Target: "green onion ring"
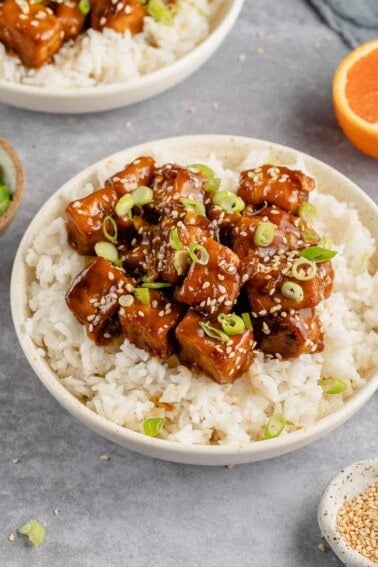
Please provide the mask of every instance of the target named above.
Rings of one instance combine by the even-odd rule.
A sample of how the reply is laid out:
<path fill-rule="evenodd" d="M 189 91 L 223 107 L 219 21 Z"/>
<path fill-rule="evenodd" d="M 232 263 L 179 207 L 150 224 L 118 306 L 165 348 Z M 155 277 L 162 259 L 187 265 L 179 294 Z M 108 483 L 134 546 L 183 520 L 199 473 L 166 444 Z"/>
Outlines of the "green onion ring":
<path fill-rule="evenodd" d="M 254 236 L 254 243 L 258 246 L 262 247 L 266 247 L 270 245 L 273 241 L 275 236 L 276 227 L 273 223 L 269 222 L 261 222 L 257 227 Z"/>
<path fill-rule="evenodd" d="M 82 15 L 85 16 L 90 12 L 91 8 L 90 1 L 88 0 L 79 0 L 78 7 L 79 10 Z"/>
<path fill-rule="evenodd" d="M 156 437 L 165 423 L 165 418 L 150 418 L 143 421 L 143 431 L 145 435 L 152 437 Z"/>
<path fill-rule="evenodd" d="M 150 293 L 149 289 L 141 287 L 138 287 L 134 288 L 134 294 L 137 299 L 144 305 L 149 305 L 150 303 Z"/>
<path fill-rule="evenodd" d="M 219 206 L 221 208 L 225 211 L 230 213 L 234 213 L 241 212 L 245 207 L 245 203 L 242 198 L 235 194 L 229 191 L 216 191 L 212 197 L 212 201 L 215 206 Z"/>
<path fill-rule="evenodd" d="M 280 436 L 284 429 L 287 421 L 283 413 L 279 413 L 274 415 L 269 419 L 264 428 L 264 439 L 272 439 Z"/>
<path fill-rule="evenodd" d="M 240 334 L 245 330 L 245 326 L 244 322 L 242 318 L 235 314 L 227 314 L 220 313 L 217 318 L 218 321 L 221 325 L 224 332 L 229 336 Z"/>
<path fill-rule="evenodd" d="M 153 289 L 160 289 L 172 287 L 172 284 L 164 282 L 144 282 L 146 283 L 142 283 L 141 286 L 142 288 Z"/>
<path fill-rule="evenodd" d="M 215 174 L 213 170 L 209 167 L 207 165 L 198 163 L 199 164 L 192 164 L 188 166 L 187 165 L 188 169 L 192 169 L 200 172 L 206 179 L 207 180 L 214 178 Z"/>
<path fill-rule="evenodd" d="M 302 302 L 304 298 L 304 293 L 302 287 L 298 284 L 294 282 L 290 281 L 287 281 L 283 283 L 281 287 L 281 291 L 282 295 L 287 298 L 297 302 Z"/>
<path fill-rule="evenodd" d="M 219 188 L 221 184 L 221 179 L 219 178 L 214 178 L 208 180 L 204 183 L 203 187 L 206 192 L 210 193 L 218 191 Z"/>
<path fill-rule="evenodd" d="M 307 222 L 311 221 L 315 219 L 317 215 L 317 211 L 316 207 L 312 204 L 308 202 L 302 202 L 299 207 L 297 213 L 303 220 Z"/>
<path fill-rule="evenodd" d="M 207 251 L 203 246 L 196 242 L 192 242 L 189 246 L 189 255 L 191 259 L 194 263 L 197 263 L 203 265 L 207 265 L 209 261 L 209 255 Z M 197 255 L 199 252 L 199 256 Z"/>
<path fill-rule="evenodd" d="M 316 263 L 305 258 L 296 258 L 293 263 L 291 271 L 292 276 L 296 278 L 297 280 L 302 281 L 308 281 L 312 279 L 316 276 L 317 272 L 317 268 Z"/>
<path fill-rule="evenodd" d="M 134 203 L 135 205 L 133 196 L 129 193 L 128 193 L 124 195 L 117 201 L 117 202 L 115 206 L 115 212 L 119 217 L 130 216 Z"/>
<path fill-rule="evenodd" d="M 139 186 L 134 190 L 133 190 L 131 194 L 134 200 L 134 204 L 137 206 L 143 206 L 152 202 L 153 200 L 153 192 L 151 188 L 147 186 Z"/>
<path fill-rule="evenodd" d="M 100 241 L 95 244 L 95 251 L 97 256 L 102 257 L 110 262 L 115 263 L 120 260 L 118 255 L 118 251 L 115 245 L 107 241 Z"/>
<path fill-rule="evenodd" d="M 228 335 L 222 331 L 214 327 L 209 324 L 204 322 L 200 322 L 199 324 L 201 328 L 205 333 L 208 337 L 224 342 L 228 342 L 226 341 L 230 340 Z"/>
<path fill-rule="evenodd" d="M 184 206 L 187 211 L 193 211 L 198 214 L 202 216 L 206 216 L 206 212 L 205 207 L 202 203 L 194 199 L 186 198 L 180 198 L 180 201 Z"/>
<path fill-rule="evenodd" d="M 40 546 L 43 542 L 46 534 L 46 530 L 36 519 L 31 519 L 25 524 L 19 527 L 17 531 L 19 534 L 27 536 L 30 542 L 36 547 Z"/>
<path fill-rule="evenodd" d="M 334 395 L 339 394 L 343 392 L 347 389 L 347 384 L 343 381 L 339 379 L 335 378 L 323 378 L 318 383 L 322 388 L 325 394 L 330 395 Z"/>
<path fill-rule="evenodd" d="M 134 297 L 130 294 L 126 294 L 128 295 L 121 295 L 119 298 L 119 305 L 122 307 L 130 307 L 134 302 Z"/>
<path fill-rule="evenodd" d="M 177 227 L 175 228 L 170 230 L 169 235 L 169 245 L 175 250 L 181 250 L 183 247 L 178 234 L 178 231 Z"/>
<path fill-rule="evenodd" d="M 174 260 L 174 266 L 179 276 L 180 275 L 184 275 L 190 263 L 190 256 L 188 251 L 183 249 L 181 250 L 177 250 L 175 251 Z"/>
<path fill-rule="evenodd" d="M 104 235 L 107 239 L 108 240 L 113 243 L 117 240 L 118 236 L 118 231 L 116 223 L 113 218 L 109 215 L 106 215 L 104 219 L 102 225 L 103 233 Z M 107 223 L 110 223 L 112 227 L 113 234 L 109 233 L 106 227 Z"/>

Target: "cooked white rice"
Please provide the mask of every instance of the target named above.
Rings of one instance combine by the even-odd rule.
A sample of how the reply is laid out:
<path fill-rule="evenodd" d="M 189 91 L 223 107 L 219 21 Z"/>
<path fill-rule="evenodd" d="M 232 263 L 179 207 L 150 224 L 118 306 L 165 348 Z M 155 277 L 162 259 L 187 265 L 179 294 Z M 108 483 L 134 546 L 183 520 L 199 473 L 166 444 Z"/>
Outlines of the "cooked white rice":
<path fill-rule="evenodd" d="M 25 67 L 18 57 L 7 54 L 4 45 L 0 43 L 0 79 L 30 85 L 55 88 L 74 88 L 127 82 L 168 65 L 191 51 L 209 35 L 214 17 L 224 0 L 181 0 L 179 13 L 174 17 L 173 26 L 168 26 L 158 23 L 150 17 L 146 17 L 143 32 L 133 36 L 128 33 L 120 34 L 110 29 L 99 32 L 91 29 L 80 35 L 76 40 L 67 42 L 54 57 L 52 64 L 47 64 L 36 70 Z"/>
<path fill-rule="evenodd" d="M 53 219 L 39 232 L 27 254 L 26 261 L 32 273 L 29 291 L 29 305 L 33 315 L 27 320 L 27 330 L 64 385 L 90 408 L 111 421 L 136 431 L 141 431 L 143 420 L 150 417 L 167 417 L 160 436 L 176 442 L 207 444 L 217 438 L 220 444 L 232 444 L 239 447 L 262 438 L 264 425 L 271 414 L 283 413 L 288 421 L 284 435 L 313 423 L 338 408 L 363 385 L 378 364 L 378 304 L 376 300 L 378 276 L 370 274 L 366 268 L 375 250 L 375 243 L 367 229 L 362 225 L 354 208 L 329 196 L 314 191 L 311 199 L 318 209 L 318 220 L 313 224 L 320 234 L 331 237 L 339 254 L 333 260 L 336 277 L 332 296 L 318 306 L 324 337 L 324 352 L 287 361 L 271 360 L 266 362 L 260 353 L 247 373 L 232 384 L 219 385 L 206 376 L 195 374 L 183 366 L 173 369 L 124 340 L 120 348 L 96 346 L 86 335 L 85 330 L 65 304 L 65 293 L 73 278 L 83 268 L 85 260 L 68 246 L 63 216 Z M 318 382 L 321 377 L 338 377 L 347 383 L 349 389 L 342 395 L 324 396 Z M 239 172 L 222 169 L 222 164 L 213 158 L 206 161 L 222 179 L 222 189 L 236 189 Z M 184 165 L 200 160 L 180 160 L 180 155 L 170 155 L 165 152 L 153 155 L 160 164 L 171 160 Z M 61 204 L 62 214 L 65 203 L 88 193 L 93 187 L 87 185 L 78 192 L 67 191 Z M 267 156 L 250 154 L 239 170 L 267 161 Z M 98 188 L 110 173 L 98 170 Z M 166 409 L 155 406 L 154 399 L 170 405 Z"/>

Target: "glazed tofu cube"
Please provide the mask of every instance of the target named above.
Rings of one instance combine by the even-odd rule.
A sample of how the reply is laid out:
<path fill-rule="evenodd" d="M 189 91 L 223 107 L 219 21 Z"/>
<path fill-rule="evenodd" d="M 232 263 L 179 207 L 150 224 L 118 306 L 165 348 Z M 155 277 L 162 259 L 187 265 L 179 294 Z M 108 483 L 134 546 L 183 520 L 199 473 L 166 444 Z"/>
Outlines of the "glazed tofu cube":
<path fill-rule="evenodd" d="M 281 313 L 276 316 L 270 316 L 258 318 L 254 322 L 254 332 L 257 343 L 257 348 L 266 354 L 279 355 L 284 359 L 298 357 L 302 354 L 307 353 L 315 353 L 323 350 L 322 333 L 321 333 L 319 320 L 313 309 L 302 309 L 292 314 L 288 313 L 283 317 Z"/>
<path fill-rule="evenodd" d="M 242 217 L 241 213 L 231 213 L 224 211 L 220 206 L 214 206 L 211 202 L 206 206 L 208 218 L 215 222 L 219 229 L 219 241 L 223 244 L 227 246 L 232 248 L 233 236 L 233 229 L 235 225 L 239 222 Z"/>
<path fill-rule="evenodd" d="M 144 6 L 137 0 L 119 0 L 115 2 L 107 0 L 91 0 L 91 24 L 93 28 L 100 31 L 104 28 L 110 28 L 119 33 L 123 33 L 129 30 L 131 34 L 137 34 L 143 30 L 143 20 L 146 14 Z"/>
<path fill-rule="evenodd" d="M 176 335 L 181 347 L 180 358 L 184 361 L 188 363 L 194 368 L 201 369 L 211 377 L 212 379 L 220 384 L 224 384 L 232 381 L 245 371 L 251 362 L 253 357 L 254 341 L 252 331 L 248 329 L 237 335 L 230 336 L 228 341 L 223 342 L 217 339 L 207 336 L 199 324 L 209 322 L 191 309 L 176 328 Z M 216 322 L 211 322 L 211 326 L 221 329 L 220 325 Z"/>
<path fill-rule="evenodd" d="M 66 225 L 68 236 L 68 240 L 71 246 L 76 249 L 79 254 L 86 255 L 92 253 L 95 243 L 105 239 L 103 225 L 105 217 L 112 214 L 117 198 L 117 194 L 112 188 L 105 188 L 94 192 L 83 198 L 69 203 L 66 208 Z"/>
<path fill-rule="evenodd" d="M 50 9 L 40 4 L 35 4 L 31 2 L 25 1 L 23 10 L 15 0 L 4 0 L 0 5 L 0 41 L 8 48 L 14 51 L 26 66 L 31 67 L 38 68 L 46 62 L 58 51 L 62 44 L 64 33 L 61 25 Z"/>
<path fill-rule="evenodd" d="M 332 290 L 334 274 L 331 262 L 328 261 L 317 264 L 317 270 L 316 274 L 312 279 L 305 281 L 301 281 L 292 276 L 288 262 L 277 256 L 273 256 L 268 263 L 262 265 L 260 262 L 258 271 L 252 275 L 251 279 L 246 284 L 246 288 L 252 312 L 259 316 L 281 312 L 288 312 L 292 310 L 297 310 L 314 307 L 321 301 L 329 296 Z M 292 288 L 292 283 L 300 293 L 297 299 L 282 293 L 282 286 L 285 284 Z"/>
<path fill-rule="evenodd" d="M 210 221 L 206 218 L 195 213 L 187 213 L 184 218 L 176 223 L 173 219 L 167 218 L 161 221 L 160 226 L 159 237 L 155 239 L 153 244 L 152 255 L 157 258 L 156 268 L 158 273 L 158 279 L 162 281 L 177 285 L 185 274 L 189 268 L 190 262 L 189 255 L 184 253 L 184 260 L 176 264 L 175 260 L 177 251 L 170 245 L 170 237 L 171 231 L 176 229 L 178 238 L 183 250 L 186 250 L 192 242 L 202 243 L 214 234 Z"/>
<path fill-rule="evenodd" d="M 161 216 L 169 216 L 174 219 L 185 214 L 186 209 L 182 199 L 194 200 L 204 207 L 204 200 L 205 196 L 203 186 L 204 180 L 203 175 L 175 165 L 167 164 L 157 170 L 153 183 L 154 197 L 153 206 L 157 214 Z"/>
<path fill-rule="evenodd" d="M 240 261 L 237 255 L 233 253 L 230 249 L 218 243 L 212 239 L 208 239 L 202 244 L 208 255 L 208 261 L 206 265 L 196 262 L 192 262 L 187 275 L 177 294 L 177 300 L 187 304 L 199 311 L 204 316 L 214 318 L 220 313 L 229 313 L 232 309 L 238 296 L 241 285 L 241 280 L 239 272 L 239 267 Z"/>
<path fill-rule="evenodd" d="M 112 187 L 117 193 L 119 197 L 134 190 L 139 186 L 148 186 L 151 184 L 155 170 L 155 163 L 152 157 L 146 156 L 140 156 L 131 163 L 126 165 L 124 169 L 116 173 L 105 182 L 105 187 Z"/>
<path fill-rule="evenodd" d="M 64 2 L 56 4 L 54 13 L 61 25 L 64 33 L 64 40 L 75 39 L 83 29 L 86 17 L 81 12 L 79 8 L 79 0 L 65 0 Z"/>
<path fill-rule="evenodd" d="M 125 337 L 136 346 L 164 359 L 168 358 L 174 353 L 176 344 L 174 333 L 174 329 L 179 321 L 184 315 L 185 309 L 184 307 L 169 299 L 162 293 L 156 290 L 149 290 L 149 303 L 146 305 L 136 298 L 133 304 L 128 307 L 121 307 L 119 314 L 120 320 Z"/>
<path fill-rule="evenodd" d="M 103 258 L 99 257 L 93 261 L 75 278 L 66 294 L 66 303 L 79 321 L 86 326 L 88 336 L 98 344 L 103 344 L 116 335 L 120 334 L 121 329 L 118 320 L 117 312 L 119 308 L 119 297 L 125 294 L 132 293 L 134 288 L 134 282 L 126 276 L 123 270 L 118 268 Z"/>
<path fill-rule="evenodd" d="M 240 175 L 239 188 L 237 194 L 249 205 L 256 207 L 262 206 L 266 202 L 279 208 L 290 212 L 295 213 L 301 203 L 308 200 L 308 193 L 316 187 L 314 180 L 300 171 L 287 168 L 267 164 L 257 168 L 243 171 Z"/>
<path fill-rule="evenodd" d="M 267 207 L 258 215 L 247 215 L 240 218 L 233 229 L 233 242 L 232 249 L 242 261 L 241 273 L 245 274 L 249 277 L 256 271 L 259 262 L 264 260 L 266 256 L 271 257 L 275 255 L 278 251 L 283 252 L 303 246 L 302 234 L 304 230 L 309 231 L 309 227 L 300 217 L 296 217 L 275 207 Z M 255 243 L 256 231 L 262 223 L 270 223 L 274 225 L 273 241 L 268 245 L 264 246 Z"/>

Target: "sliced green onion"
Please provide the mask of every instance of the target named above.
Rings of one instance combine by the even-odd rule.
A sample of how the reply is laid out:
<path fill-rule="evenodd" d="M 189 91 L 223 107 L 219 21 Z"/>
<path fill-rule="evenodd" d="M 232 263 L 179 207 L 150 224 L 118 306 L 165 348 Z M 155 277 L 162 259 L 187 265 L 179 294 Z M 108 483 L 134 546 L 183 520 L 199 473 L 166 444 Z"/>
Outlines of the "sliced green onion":
<path fill-rule="evenodd" d="M 241 316 L 246 328 L 252 330 L 253 328 L 251 317 L 249 313 L 247 312 L 245 312 L 241 314 Z"/>
<path fill-rule="evenodd" d="M 189 255 L 191 259 L 193 262 L 198 263 L 202 265 L 207 265 L 209 260 L 209 255 L 206 249 L 201 245 L 195 242 L 192 242 L 189 246 Z"/>
<path fill-rule="evenodd" d="M 209 324 L 204 322 L 200 322 L 199 324 L 202 329 L 205 333 L 208 336 L 212 338 L 223 342 L 228 342 L 226 341 L 230 340 L 228 335 L 222 331 L 214 327 Z"/>
<path fill-rule="evenodd" d="M 19 527 L 17 531 L 19 534 L 27 536 L 30 542 L 36 547 L 40 546 L 43 542 L 46 534 L 46 530 L 36 519 L 31 519 L 25 524 Z"/>
<path fill-rule="evenodd" d="M 85 16 L 90 12 L 91 8 L 91 6 L 89 0 L 80 0 L 78 6 L 80 13 L 84 16 Z"/>
<path fill-rule="evenodd" d="M 269 419 L 264 428 L 264 439 L 272 439 L 280 436 L 284 429 L 287 422 L 286 417 L 281 413 L 279 413 L 274 415 Z"/>
<path fill-rule="evenodd" d="M 187 250 L 178 250 L 175 252 L 174 259 L 174 266 L 178 274 L 179 275 L 183 275 L 186 271 L 190 262 L 190 256 Z"/>
<path fill-rule="evenodd" d="M 241 212 L 245 207 L 245 203 L 242 198 L 235 194 L 231 192 L 227 191 L 217 191 L 212 197 L 212 201 L 215 206 L 218 206 L 227 212 Z"/>
<path fill-rule="evenodd" d="M 134 200 L 133 196 L 129 193 L 124 195 L 118 200 L 118 201 L 115 206 L 115 212 L 119 217 L 123 217 L 127 215 L 130 215 L 130 213 L 134 205 Z"/>
<path fill-rule="evenodd" d="M 300 256 L 318 263 L 326 261 L 334 257 L 338 253 L 335 251 L 318 246 L 311 246 L 307 248 L 300 251 L 298 255 Z"/>
<path fill-rule="evenodd" d="M 165 418 L 150 418 L 143 421 L 143 431 L 145 435 L 152 437 L 156 437 L 165 423 Z"/>
<path fill-rule="evenodd" d="M 173 21 L 172 13 L 168 6 L 164 2 L 163 0 L 149 0 L 147 7 L 147 11 L 148 15 L 152 17 L 156 22 L 169 26 L 172 25 L 172 19 Z"/>
<path fill-rule="evenodd" d="M 264 247 L 269 246 L 273 242 L 275 235 L 276 227 L 273 223 L 269 222 L 261 222 L 257 227 L 254 236 L 254 243 L 258 246 Z"/>
<path fill-rule="evenodd" d="M 302 239 L 306 242 L 317 242 L 319 239 L 319 237 L 315 230 L 311 227 L 310 226 L 306 226 L 304 230 L 302 231 L 301 235 Z"/>
<path fill-rule="evenodd" d="M 138 206 L 143 206 L 153 201 L 153 192 L 151 188 L 147 186 L 139 186 L 134 190 L 133 190 L 131 194 L 134 200 L 134 204 Z"/>
<path fill-rule="evenodd" d="M 219 178 L 214 178 L 208 180 L 204 183 L 203 187 L 206 192 L 210 193 L 218 191 L 219 188 L 221 183 L 221 179 Z"/>
<path fill-rule="evenodd" d="M 281 288 L 281 292 L 286 298 L 291 299 L 297 302 L 299 302 L 303 301 L 304 295 L 304 293 L 302 287 L 298 284 L 294 282 L 288 281 L 287 281 L 282 284 Z"/>
<path fill-rule="evenodd" d="M 115 263 L 120 260 L 118 256 L 118 251 L 115 245 L 109 242 L 105 241 L 100 241 L 95 244 L 95 249 L 96 255 L 102 257 L 111 262 Z"/>
<path fill-rule="evenodd" d="M 143 289 L 144 288 L 151 289 L 159 289 L 172 287 L 172 284 L 164 282 L 146 282 L 142 284 Z"/>
<path fill-rule="evenodd" d="M 332 238 L 328 237 L 322 237 L 317 245 L 326 249 L 332 250 L 334 245 Z"/>
<path fill-rule="evenodd" d="M 187 165 L 188 169 L 193 169 L 202 173 L 204 177 L 208 180 L 214 178 L 215 174 L 213 170 L 211 168 L 204 164 L 196 163 L 197 164 L 192 164 L 188 166 Z"/>
<path fill-rule="evenodd" d="M 180 201 L 184 206 L 187 211 L 193 211 L 198 214 L 202 216 L 206 216 L 206 211 L 204 205 L 198 201 L 194 199 L 185 198 L 181 198 Z"/>
<path fill-rule="evenodd" d="M 325 394 L 330 395 L 334 395 L 339 394 L 343 392 L 347 389 L 347 384 L 343 381 L 339 379 L 335 378 L 326 378 L 319 380 L 319 384 L 322 388 Z"/>
<path fill-rule="evenodd" d="M 218 321 L 221 325 L 224 332 L 229 336 L 240 334 L 245 330 L 245 325 L 243 319 L 239 316 L 235 314 L 227 314 L 220 313 L 217 318 Z"/>
<path fill-rule="evenodd" d="M 175 250 L 181 250 L 183 247 L 181 241 L 180 241 L 177 228 L 175 228 L 170 230 L 169 237 L 169 245 Z"/>
<path fill-rule="evenodd" d="M 291 270 L 292 276 L 301 281 L 308 281 L 312 279 L 316 276 L 317 272 L 317 268 L 316 263 L 305 258 L 296 258 L 293 263 L 292 269 Z"/>
<path fill-rule="evenodd" d="M 311 221 L 315 219 L 317 215 L 317 211 L 316 207 L 312 204 L 307 202 L 302 202 L 298 209 L 297 213 L 303 220 L 307 222 Z"/>
<path fill-rule="evenodd" d="M 150 293 L 149 289 L 141 287 L 137 287 L 134 289 L 134 293 L 137 299 L 144 305 L 149 305 L 150 303 Z"/>
<path fill-rule="evenodd" d="M 111 242 L 115 242 L 117 239 L 118 235 L 118 231 L 116 223 L 113 218 L 109 215 L 107 215 L 104 219 L 102 225 L 103 232 L 105 237 Z M 107 225 L 108 223 L 111 225 L 113 234 L 110 234 L 107 229 Z"/>
<path fill-rule="evenodd" d="M 130 307 L 134 302 L 134 297 L 130 294 L 126 294 L 128 295 L 121 295 L 119 298 L 119 305 L 122 307 Z"/>

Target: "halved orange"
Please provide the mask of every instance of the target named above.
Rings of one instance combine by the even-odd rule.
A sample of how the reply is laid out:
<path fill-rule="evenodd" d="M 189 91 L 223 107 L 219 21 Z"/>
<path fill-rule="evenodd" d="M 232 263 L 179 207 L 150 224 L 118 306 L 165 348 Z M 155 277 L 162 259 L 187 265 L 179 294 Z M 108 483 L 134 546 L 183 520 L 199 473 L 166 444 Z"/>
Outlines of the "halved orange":
<path fill-rule="evenodd" d="M 340 126 L 350 141 L 359 149 L 370 156 L 378 158 L 378 38 L 360 46 L 343 59 L 336 71 L 333 82 L 333 97 L 336 116 Z"/>

